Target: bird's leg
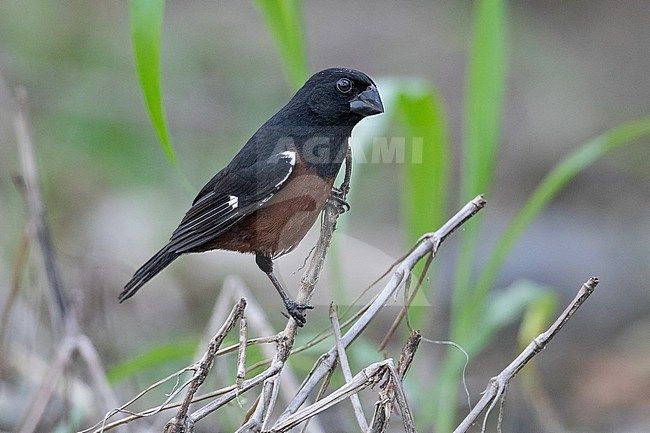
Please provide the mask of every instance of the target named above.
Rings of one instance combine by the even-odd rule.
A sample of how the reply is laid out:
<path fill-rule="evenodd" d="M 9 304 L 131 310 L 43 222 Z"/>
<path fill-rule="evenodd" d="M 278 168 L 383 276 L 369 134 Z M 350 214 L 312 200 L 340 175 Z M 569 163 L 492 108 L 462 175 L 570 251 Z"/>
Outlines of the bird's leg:
<path fill-rule="evenodd" d="M 348 202 L 344 198 L 345 194 L 343 190 L 334 186 L 331 191 L 327 200 L 328 205 L 334 206 L 338 210 L 339 214 L 343 214 L 345 212 L 350 210 L 350 206 Z"/>
<path fill-rule="evenodd" d="M 273 269 L 273 263 L 270 256 L 262 254 L 256 254 L 256 262 L 258 266 L 268 277 L 278 292 L 282 299 L 289 315 L 295 320 L 297 325 L 301 327 L 305 324 L 306 320 L 303 314 L 304 309 L 314 309 L 313 305 L 305 304 L 301 304 L 291 299 L 274 274 Z"/>

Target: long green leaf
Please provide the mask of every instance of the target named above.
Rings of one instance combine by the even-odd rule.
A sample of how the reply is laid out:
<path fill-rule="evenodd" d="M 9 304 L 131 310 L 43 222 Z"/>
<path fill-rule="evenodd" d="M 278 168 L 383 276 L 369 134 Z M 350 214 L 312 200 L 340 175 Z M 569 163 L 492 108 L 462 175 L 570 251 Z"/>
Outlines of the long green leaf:
<path fill-rule="evenodd" d="M 518 281 L 509 287 L 496 293 L 490 295 L 484 307 L 481 311 L 481 319 L 480 326 L 476 326 L 472 335 L 464 347 L 469 353 L 479 353 L 492 341 L 496 334 L 506 326 L 512 324 L 521 317 L 523 312 L 533 305 L 553 294 L 548 288 L 526 281 Z"/>
<path fill-rule="evenodd" d="M 253 0 L 260 12 L 274 40 L 282 61 L 285 77 L 289 85 L 294 91 L 301 87 L 309 76 L 303 33 L 301 0 Z"/>
<path fill-rule="evenodd" d="M 386 110 L 386 114 L 366 119 L 355 128 L 351 143 L 355 149 L 353 153 L 355 162 L 394 162 L 400 164 L 404 180 L 402 191 L 402 208 L 406 242 L 408 246 L 424 233 L 433 230 L 442 224 L 445 217 L 449 198 L 450 157 L 447 119 L 442 100 L 436 89 L 428 81 L 418 78 L 381 78 L 376 81 Z M 396 136 L 390 132 L 395 125 L 402 136 Z"/>
<path fill-rule="evenodd" d="M 111 368 L 108 372 L 108 378 L 111 383 L 119 382 L 127 379 L 138 373 L 164 365 L 170 362 L 179 361 L 187 361 L 195 352 L 197 343 L 195 340 L 179 341 L 171 344 L 152 347 L 128 360 Z"/>
<path fill-rule="evenodd" d="M 502 109 L 507 71 L 507 7 L 504 0 L 483 0 L 475 2 L 473 38 L 469 56 L 465 98 L 464 139 L 461 179 L 461 199 L 463 203 L 481 193 L 488 193 L 492 180 L 499 148 Z M 453 304 L 454 317 L 458 319 L 458 309 L 462 309 L 469 290 L 480 217 L 468 224 L 460 239 L 461 242 L 457 267 Z"/>
<path fill-rule="evenodd" d="M 463 319 L 467 322 L 474 321 L 474 327 L 480 329 L 485 325 L 477 325 L 476 320 L 484 308 L 486 297 L 496 278 L 503 262 L 517 239 L 541 211 L 570 180 L 610 151 L 641 137 L 650 135 L 650 116 L 623 124 L 586 143 L 564 158 L 543 180 L 510 225 L 501 238 L 482 273 L 470 300 L 466 300 L 463 312 Z M 439 417 L 436 422 L 439 431 L 451 430 L 455 419 L 448 416 L 449 412 L 455 412 L 455 404 L 447 400 L 451 394 L 456 395 L 458 387 L 458 376 L 462 370 L 464 359 L 456 353 L 450 351 L 443 365 L 437 390 L 444 397 L 439 400 Z M 465 337 L 470 354 L 475 354 L 487 340 L 478 345 L 462 329 L 454 339 Z"/>
<path fill-rule="evenodd" d="M 461 199 L 463 203 L 481 193 L 486 192 L 491 184 L 499 148 L 502 109 L 507 69 L 507 21 L 505 0 L 483 0 L 476 2 L 473 34 L 470 52 L 465 97 L 463 177 L 462 175 L 462 195 Z"/>
<path fill-rule="evenodd" d="M 422 86 L 414 91 L 402 92 L 399 105 L 400 119 L 406 132 L 406 140 L 411 146 L 411 152 L 404 164 L 403 208 L 405 213 L 407 240 L 410 244 L 423 234 L 441 225 L 446 212 L 449 193 L 449 180 L 450 166 L 446 115 L 439 96 L 431 86 Z"/>
<path fill-rule="evenodd" d="M 160 84 L 160 42 L 165 3 L 164 0 L 129 0 L 131 31 L 136 67 L 141 87 L 149 114 L 166 156 L 172 165 L 177 166 L 176 156 L 168 132 L 163 108 Z"/>
<path fill-rule="evenodd" d="M 502 109 L 507 69 L 507 6 L 504 0 L 479 0 L 474 3 L 474 16 L 472 40 L 470 49 L 465 97 L 464 134 L 460 198 L 463 203 L 480 193 L 489 193 L 499 147 Z M 451 339 L 464 346 L 469 336 L 468 329 L 467 301 L 471 291 L 471 279 L 480 221 L 480 217 L 469 223 L 461 235 L 452 300 Z M 434 421 L 437 431 L 452 431 L 456 418 L 456 397 L 458 390 L 458 378 L 466 359 L 456 351 L 450 351 L 444 360 L 436 390 L 436 411 L 429 411 L 427 422 Z"/>
<path fill-rule="evenodd" d="M 402 207 L 407 241 L 409 246 L 424 233 L 429 232 L 443 224 L 446 214 L 449 191 L 450 170 L 448 134 L 446 114 L 439 95 L 433 87 L 426 82 L 411 80 L 408 86 L 403 86 L 399 99 L 399 109 L 398 118 L 406 134 L 405 139 L 411 151 L 403 165 Z M 410 314 L 411 324 L 416 328 L 424 328 L 430 316 L 428 309 L 416 308 Z M 432 299 L 431 285 L 425 285 L 414 300 L 413 305 L 429 305 Z M 415 270 L 416 275 L 423 271 L 423 266 L 419 265 Z"/>
<path fill-rule="evenodd" d="M 585 143 L 568 155 L 553 168 L 539 185 L 513 220 L 495 247 L 477 283 L 474 295 L 473 304 L 474 309 L 478 308 L 481 301 L 493 284 L 506 257 L 522 233 L 537 216 L 568 182 L 595 162 L 601 158 L 608 152 L 643 136 L 650 135 L 650 116 L 620 125 Z"/>

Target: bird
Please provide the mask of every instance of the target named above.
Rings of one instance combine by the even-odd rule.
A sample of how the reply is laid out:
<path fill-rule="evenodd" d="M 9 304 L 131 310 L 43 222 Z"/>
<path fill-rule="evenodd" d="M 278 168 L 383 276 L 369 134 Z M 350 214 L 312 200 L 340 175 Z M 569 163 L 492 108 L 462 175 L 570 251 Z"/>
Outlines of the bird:
<path fill-rule="evenodd" d="M 330 198 L 341 201 L 341 193 L 333 184 L 348 151 L 348 140 L 356 124 L 366 117 L 384 113 L 384 108 L 376 84 L 365 73 L 352 69 L 338 67 L 325 69 L 312 75 L 287 103 L 258 129 L 228 164 L 205 184 L 171 236 L 168 243 L 136 271 L 119 296 L 120 303 L 130 298 L 145 284 L 181 255 L 214 250 L 226 250 L 255 255 L 257 266 L 266 274 L 281 297 L 288 313 L 300 327 L 305 324 L 304 309 L 314 309 L 312 305 L 298 303 L 289 296 L 274 274 L 274 260 L 294 249 L 312 226 Z"/>

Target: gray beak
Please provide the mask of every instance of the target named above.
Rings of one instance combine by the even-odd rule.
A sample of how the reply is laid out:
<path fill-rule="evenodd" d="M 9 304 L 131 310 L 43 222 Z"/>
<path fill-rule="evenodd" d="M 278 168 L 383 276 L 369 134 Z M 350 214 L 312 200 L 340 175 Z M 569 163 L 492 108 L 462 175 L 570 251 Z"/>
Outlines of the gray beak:
<path fill-rule="evenodd" d="M 384 112 L 383 104 L 377 89 L 374 85 L 370 85 L 366 90 L 361 93 L 350 102 L 350 110 L 353 112 L 363 116 L 369 116 L 379 114 Z"/>

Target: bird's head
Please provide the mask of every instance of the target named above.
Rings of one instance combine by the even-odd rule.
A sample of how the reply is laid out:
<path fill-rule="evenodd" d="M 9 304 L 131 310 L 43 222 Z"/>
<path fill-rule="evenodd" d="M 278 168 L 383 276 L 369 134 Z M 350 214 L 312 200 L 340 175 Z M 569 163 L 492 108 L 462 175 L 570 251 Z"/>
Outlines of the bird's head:
<path fill-rule="evenodd" d="M 366 74 L 356 70 L 344 68 L 329 68 L 314 74 L 296 94 L 287 107 L 291 106 L 295 109 L 307 110 L 313 119 L 317 119 L 322 125 L 331 126 L 353 126 L 363 118 L 367 116 L 383 113 L 384 109 L 379 93 L 375 84 Z"/>

